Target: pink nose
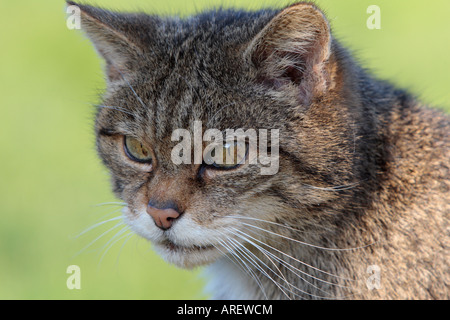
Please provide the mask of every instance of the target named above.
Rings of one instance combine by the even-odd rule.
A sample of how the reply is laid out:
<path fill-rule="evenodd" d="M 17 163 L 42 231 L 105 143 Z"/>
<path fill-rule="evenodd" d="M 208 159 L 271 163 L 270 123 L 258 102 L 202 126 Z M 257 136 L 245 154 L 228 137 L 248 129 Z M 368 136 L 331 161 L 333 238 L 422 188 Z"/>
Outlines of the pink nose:
<path fill-rule="evenodd" d="M 169 208 L 161 209 L 155 207 L 150 204 L 147 207 L 147 212 L 153 219 L 155 223 L 159 228 L 163 230 L 167 230 L 171 227 L 173 223 L 181 214 L 177 211 L 174 209 L 170 207 Z"/>

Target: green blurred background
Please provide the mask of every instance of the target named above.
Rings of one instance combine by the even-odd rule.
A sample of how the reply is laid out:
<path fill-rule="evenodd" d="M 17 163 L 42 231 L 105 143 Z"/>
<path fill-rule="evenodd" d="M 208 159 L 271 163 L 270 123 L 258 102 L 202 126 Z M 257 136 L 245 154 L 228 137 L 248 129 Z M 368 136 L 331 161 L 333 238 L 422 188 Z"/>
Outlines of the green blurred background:
<path fill-rule="evenodd" d="M 111 231 L 83 251 L 81 250 L 119 222 L 111 221 L 78 237 L 76 235 L 98 222 L 119 216 L 118 206 L 98 204 L 117 201 L 110 191 L 108 174 L 96 157 L 92 130 L 93 118 L 92 103 L 96 103 L 104 85 L 100 60 L 81 32 L 66 28 L 64 0 L 31 0 L 9 1 L 0 1 L 0 181 L 0 299 L 200 299 L 208 297 L 202 290 L 204 280 L 201 276 L 201 270 L 185 271 L 168 265 L 153 253 L 150 244 L 136 236 L 121 239 L 105 253 L 112 242 L 108 242 L 122 226 Z M 425 102 L 450 111 L 450 23 L 450 1 L 442 0 L 424 4 L 423 0 L 405 1 L 385 0 L 331 0 L 317 2 L 328 15 L 335 33 L 365 65 L 381 77 L 389 79 L 415 93 Z M 271 5 L 284 6 L 288 1 L 252 1 L 110 0 L 83 1 L 85 3 L 101 5 L 114 9 L 132 10 L 141 9 L 151 13 L 188 15 L 217 5 L 256 8 Z M 69 290 L 66 285 L 67 276 L 66 269 L 72 263 L 81 267 L 81 290 Z M 367 6 L 375 4 L 381 8 L 381 30 L 370 30 L 366 28 Z"/>

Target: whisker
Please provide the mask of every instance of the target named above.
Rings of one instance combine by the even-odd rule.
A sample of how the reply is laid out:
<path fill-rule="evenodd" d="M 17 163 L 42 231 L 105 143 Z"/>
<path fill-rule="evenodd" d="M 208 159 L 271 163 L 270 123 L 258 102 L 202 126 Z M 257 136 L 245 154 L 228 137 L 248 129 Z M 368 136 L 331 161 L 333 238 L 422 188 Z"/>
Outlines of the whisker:
<path fill-rule="evenodd" d="M 257 260 L 270 271 L 279 278 L 282 278 L 265 263 L 254 254 L 247 248 L 245 246 L 238 242 L 233 240 L 234 239 L 229 239 L 236 243 L 236 247 L 241 247 L 240 251 L 244 254 L 250 259 L 255 262 L 257 269 L 260 271 L 269 279 L 285 294 L 287 298 L 291 300 L 291 299 L 288 294 L 284 292 L 285 291 L 281 288 L 287 289 L 283 285 L 277 282 L 271 277 L 269 275 L 262 267 L 262 266 L 258 265 L 256 261 L 248 255 L 254 256 L 253 257 Z M 289 284 L 287 281 L 286 282 Z"/>
<path fill-rule="evenodd" d="M 213 244 L 213 246 L 228 258 L 231 262 L 250 276 L 257 284 L 264 296 L 266 300 L 268 299 L 263 286 L 258 276 L 254 273 L 252 269 L 250 268 L 236 255 L 232 249 L 225 245 L 228 241 L 226 240 L 228 236 L 224 233 L 220 231 L 217 232 L 223 237 L 215 239 L 231 254 L 238 260 L 234 261 L 230 256 L 226 254 L 218 247 Z M 228 231 L 228 228 L 226 228 L 226 231 Z"/>
<path fill-rule="evenodd" d="M 100 226 L 109 222 L 118 220 L 122 219 L 122 216 L 118 216 L 107 220 L 102 221 L 91 226 L 86 229 L 74 237 L 76 239 L 82 236 L 92 230 Z M 117 212 L 116 210 L 115 212 Z"/>
<path fill-rule="evenodd" d="M 293 294 L 293 295 L 302 299 L 306 299 L 293 291 L 293 289 L 298 291 L 309 296 L 322 299 L 331 299 L 328 297 L 326 297 L 315 295 L 311 293 L 305 291 L 293 285 L 287 281 L 285 277 L 281 274 L 281 276 L 263 262 L 262 262 L 267 268 L 279 278 L 285 282 L 289 287 L 287 287 L 283 284 L 279 284 L 282 288 L 286 289 L 289 292 Z M 266 252 L 270 254 L 271 253 L 264 249 L 259 246 L 255 245 L 255 247 L 263 253 Z M 280 261 L 284 261 L 277 257 L 273 255 L 272 255 Z M 309 282 L 304 279 L 301 276 L 300 278 L 309 283 Z M 254 246 L 254 243 L 250 241 L 249 243 L 253 244 Z M 243 246 L 241 246 L 247 250 L 249 250 Z M 255 256 L 260 262 L 261 260 Z M 255 255 L 249 251 L 253 256 Z M 277 268 L 276 266 L 277 270 L 279 270 L 278 266 Z M 317 287 L 313 285 L 313 286 L 317 288 Z M 246 242 L 245 238 L 244 239 Z M 320 290 L 323 291 L 325 290 Z"/>
<path fill-rule="evenodd" d="M 104 202 L 106 203 L 101 203 L 94 205 L 95 207 L 108 206 L 120 206 L 122 207 L 127 206 L 127 203 L 123 202 Z"/>
<path fill-rule="evenodd" d="M 230 243 L 230 245 L 240 252 L 247 261 L 257 269 L 264 275 L 274 283 L 288 299 L 290 299 L 289 295 L 281 288 L 280 284 L 277 283 L 268 273 L 249 256 L 241 249 L 236 246 L 238 245 L 234 245 Z M 239 245 L 239 247 L 241 247 L 247 250 L 248 252 L 248 249 L 238 243 Z"/>
<path fill-rule="evenodd" d="M 330 251 L 350 251 L 362 249 L 366 248 L 373 245 L 377 243 L 377 242 L 363 246 L 359 247 L 349 248 L 334 248 L 324 247 L 307 243 L 302 241 L 285 236 L 259 227 L 251 224 L 243 223 L 241 224 L 266 232 L 270 234 L 275 235 L 300 244 L 318 249 Z M 288 229 L 297 232 L 303 232 L 299 230 L 279 223 L 266 220 L 251 217 L 239 216 L 222 216 L 225 218 L 230 218 L 245 219 L 257 221 L 266 223 L 274 225 Z"/>
<path fill-rule="evenodd" d="M 268 255 L 266 255 L 266 253 L 260 250 L 260 251 L 273 265 L 277 270 L 281 276 L 277 276 L 281 278 L 287 283 L 290 284 L 284 276 L 280 269 L 278 267 Z M 246 238 L 230 230 L 232 229 L 228 228 L 228 232 L 240 238 L 249 243 L 250 243 Z M 242 247 L 246 249 L 262 263 L 270 270 L 275 274 L 278 274 L 275 272 L 263 262 L 256 256 L 252 253 L 244 246 Z"/>
<path fill-rule="evenodd" d="M 77 253 L 76 252 L 75 257 L 79 255 L 89 248 L 91 246 L 97 241 L 110 232 L 121 225 L 125 224 L 122 222 L 120 222 L 113 227 L 104 232 L 99 236 L 92 241 L 90 243 Z"/>
<path fill-rule="evenodd" d="M 99 221 L 103 220 L 101 219 L 106 219 L 106 218 L 119 212 L 122 213 L 123 206 L 119 208 L 114 210 L 109 212 L 110 213 L 103 214 L 105 215 L 98 220 Z M 101 211 L 94 213 L 99 215 L 103 212 Z M 95 206 L 94 204 L 93 206 Z"/>
<path fill-rule="evenodd" d="M 269 255 L 281 263 L 286 266 L 286 265 L 290 266 L 294 268 L 293 266 L 286 262 L 282 259 L 273 254 L 267 250 L 258 245 L 244 236 L 236 233 L 231 233 L 238 237 L 251 244 L 267 257 L 277 269 L 282 274 L 281 272 L 272 259 L 269 258 Z M 296 273 L 294 272 L 299 278 L 310 284 L 314 286 L 314 285 L 309 282 L 305 279 Z M 295 288 L 295 286 L 293 286 L 288 282 L 284 276 L 282 276 L 283 280 L 290 285 Z M 297 289 L 301 292 L 303 290 Z"/>
<path fill-rule="evenodd" d="M 128 232 L 130 233 L 127 233 L 128 236 L 120 248 L 116 261 L 115 266 L 119 265 L 118 264 L 119 259 L 122 251 L 127 242 L 136 234 L 132 231 Z M 121 239 L 123 238 L 122 236 Z"/>
<path fill-rule="evenodd" d="M 290 255 L 271 246 L 267 244 L 262 241 L 255 238 L 238 229 L 234 228 L 232 228 L 236 231 L 252 239 L 253 240 L 258 242 L 271 249 L 276 251 L 289 258 L 303 265 L 322 273 L 342 280 L 349 281 L 355 281 L 355 280 L 342 277 L 325 271 L 313 266 L 306 263 L 293 257 Z M 325 280 L 318 278 L 317 278 L 306 273 L 306 275 L 307 275 L 319 281 L 325 281 Z"/>
<path fill-rule="evenodd" d="M 355 290 L 352 287 L 331 282 L 311 275 L 306 272 L 301 270 L 279 257 L 269 251 L 254 243 L 253 244 L 254 246 L 271 256 L 282 264 L 298 277 L 310 285 L 318 290 L 327 294 L 332 294 L 315 285 L 301 276 L 296 272 L 298 272 L 309 277 L 326 284 L 350 290 Z M 355 295 L 354 294 L 350 294 L 342 297 L 323 297 L 329 299 L 345 299 Z"/>
<path fill-rule="evenodd" d="M 219 240 L 220 244 L 234 257 L 237 258 L 235 262 L 229 255 L 225 255 L 230 261 L 241 269 L 255 281 L 266 299 L 267 300 L 268 299 L 263 286 L 259 278 L 247 264 L 235 253 L 233 249 L 229 248 L 227 244 L 226 246 L 225 241 Z M 219 248 L 218 250 L 222 252 Z"/>
<path fill-rule="evenodd" d="M 360 182 L 356 182 L 350 184 L 338 186 L 328 187 L 320 187 L 307 184 L 302 184 L 305 186 L 309 188 L 325 191 L 331 191 L 331 192 L 347 190 L 354 188 L 360 184 Z"/>
<path fill-rule="evenodd" d="M 100 250 L 101 250 L 105 249 L 99 260 L 98 266 L 100 267 L 101 264 L 106 254 L 112 246 L 124 237 L 125 237 L 129 234 L 125 234 L 127 235 L 121 237 L 121 235 L 127 231 L 129 231 L 129 226 L 126 226 L 121 229 L 107 242 L 105 244 Z M 120 237 L 117 239 L 115 238 Z M 106 246 L 106 250 L 105 248 Z"/>
<path fill-rule="evenodd" d="M 299 274 L 292 270 L 292 268 L 304 274 L 317 280 L 331 285 L 335 285 L 341 287 L 346 287 L 341 285 L 330 282 L 313 276 L 303 271 L 296 268 L 279 257 L 278 257 L 267 250 L 258 245 L 244 236 L 233 233 L 237 236 L 251 244 L 261 252 L 264 254 L 266 253 L 281 263 L 302 280 L 317 289 L 329 295 L 332 293 L 327 292 L 308 281 L 299 275 Z M 300 292 L 308 295 L 312 297 L 324 299 L 342 299 L 340 298 L 326 297 L 315 295 L 311 293 L 305 291 L 295 286 L 290 283 L 282 276 L 282 280 L 283 280 L 294 289 L 298 290 Z M 289 291 L 298 296 L 295 292 L 289 290 Z M 279 277 L 281 277 L 269 268 L 273 272 Z"/>

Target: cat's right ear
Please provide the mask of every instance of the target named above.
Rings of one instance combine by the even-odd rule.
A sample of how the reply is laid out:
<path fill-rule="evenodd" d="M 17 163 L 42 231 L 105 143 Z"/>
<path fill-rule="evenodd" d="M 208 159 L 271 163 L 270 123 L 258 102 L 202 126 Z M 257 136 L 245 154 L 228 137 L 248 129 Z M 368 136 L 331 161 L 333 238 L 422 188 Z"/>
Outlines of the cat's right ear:
<path fill-rule="evenodd" d="M 154 30 L 151 30 L 153 24 L 150 16 L 136 14 L 118 13 L 86 5 L 78 4 L 72 1 L 67 1 L 67 6 L 75 6 L 80 9 L 81 27 L 90 39 L 100 55 L 106 61 L 106 73 L 108 81 L 112 82 L 132 77 L 139 67 L 137 62 L 142 60 L 148 48 L 148 43 L 152 34 L 154 34 Z"/>
<path fill-rule="evenodd" d="M 257 81 L 271 89 L 280 90 L 288 88 L 295 88 L 298 100 L 304 104 L 308 104 L 314 99 L 332 88 L 334 84 L 334 68 L 330 62 L 332 38 L 329 25 L 324 15 L 315 5 L 305 2 L 300 2 L 284 9 L 271 20 L 256 36 L 249 44 L 244 54 L 247 61 L 255 67 Z"/>

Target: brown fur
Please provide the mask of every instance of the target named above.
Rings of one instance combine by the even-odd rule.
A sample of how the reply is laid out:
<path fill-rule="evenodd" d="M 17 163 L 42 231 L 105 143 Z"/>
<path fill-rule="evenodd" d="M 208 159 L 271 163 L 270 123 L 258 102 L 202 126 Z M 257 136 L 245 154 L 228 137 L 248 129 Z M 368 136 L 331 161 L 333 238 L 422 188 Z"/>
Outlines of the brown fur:
<path fill-rule="evenodd" d="M 106 61 L 108 89 L 97 115 L 96 128 L 99 154 L 111 172 L 115 194 L 127 203 L 125 217 L 138 233 L 153 241 L 158 250 L 168 261 L 187 268 L 210 263 L 214 279 L 211 286 L 215 298 L 274 299 L 297 298 L 449 299 L 448 241 L 449 189 L 449 117 L 422 106 L 411 95 L 387 83 L 374 79 L 358 66 L 331 34 L 328 23 L 318 8 L 308 3 L 298 3 L 282 10 L 265 10 L 254 12 L 227 10 L 207 12 L 187 19 L 164 18 L 142 14 L 121 14 L 82 5 L 82 26 Z M 259 165 L 244 165 L 234 170 L 220 171 L 202 165 L 175 165 L 171 160 L 171 151 L 176 142 L 171 141 L 171 133 L 178 128 L 192 129 L 194 120 L 201 120 L 205 129 L 249 128 L 280 129 L 280 168 L 276 176 L 259 175 Z M 175 202 L 182 214 L 170 230 L 162 231 L 155 228 L 145 211 L 148 201 Z M 134 136 L 153 151 L 154 159 L 151 170 L 129 160 L 123 150 L 123 135 Z M 380 287 L 369 291 L 367 267 L 376 264 L 381 270 Z"/>

